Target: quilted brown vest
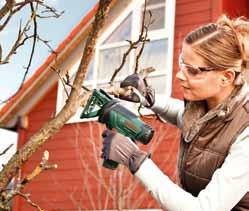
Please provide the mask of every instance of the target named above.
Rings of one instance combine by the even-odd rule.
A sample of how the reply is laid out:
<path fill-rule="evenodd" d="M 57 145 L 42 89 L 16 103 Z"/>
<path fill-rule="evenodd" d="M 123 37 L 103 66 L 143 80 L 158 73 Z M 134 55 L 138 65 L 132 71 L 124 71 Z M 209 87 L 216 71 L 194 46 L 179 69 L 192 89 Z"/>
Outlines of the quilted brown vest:
<path fill-rule="evenodd" d="M 187 103 L 186 109 L 183 118 L 183 130 L 178 165 L 179 177 L 183 188 L 195 196 L 197 196 L 202 189 L 204 189 L 209 182 L 215 170 L 221 167 L 227 155 L 231 145 L 233 144 L 237 137 L 245 128 L 249 126 L 249 94 L 245 91 L 239 91 L 240 93 L 235 99 L 231 99 L 214 111 L 209 112 L 205 114 L 205 106 L 203 106 L 203 102 Z M 231 210 L 236 211 L 242 211 L 249 210 L 249 191 L 236 206 Z M 194 112 L 200 108 L 196 113 Z"/>

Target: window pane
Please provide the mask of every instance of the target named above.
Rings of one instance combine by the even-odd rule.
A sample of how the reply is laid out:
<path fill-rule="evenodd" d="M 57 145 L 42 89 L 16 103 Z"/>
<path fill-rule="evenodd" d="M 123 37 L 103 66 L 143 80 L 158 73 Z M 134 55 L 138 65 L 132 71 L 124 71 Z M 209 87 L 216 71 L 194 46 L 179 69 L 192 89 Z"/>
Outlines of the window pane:
<path fill-rule="evenodd" d="M 148 12 L 146 9 L 145 20 L 145 24 L 147 27 L 150 22 L 152 24 L 150 25 L 149 26 L 149 31 L 161 29 L 163 29 L 165 25 L 165 7 L 159 7 L 161 8 L 149 9 L 149 10 Z M 151 16 L 149 12 L 150 10 L 151 14 Z"/>
<path fill-rule="evenodd" d="M 86 72 L 85 80 L 93 80 L 93 62 L 94 64 L 93 60 L 94 59 L 92 59 L 88 67 L 87 74 Z"/>
<path fill-rule="evenodd" d="M 147 0 L 147 4 L 148 6 L 161 3 L 165 3 L 165 0 Z"/>
<path fill-rule="evenodd" d="M 167 59 L 168 43 L 167 39 L 164 39 L 160 40 L 150 41 L 149 43 L 145 44 L 145 47 L 141 57 L 140 65 L 140 69 L 143 69 L 151 66 L 155 68 L 157 72 L 158 71 L 165 72 L 167 67 Z"/>
<path fill-rule="evenodd" d="M 131 38 L 131 15 L 128 15 L 126 19 L 120 24 L 104 42 L 103 44 L 112 43 L 126 40 L 130 40 Z"/>
<path fill-rule="evenodd" d="M 149 77 L 147 80 L 149 85 L 153 87 L 154 88 L 156 93 L 159 94 L 165 94 L 166 86 L 166 81 L 167 83 L 166 76 L 166 75 L 161 76 L 163 75 L 159 76 L 157 76 Z"/>
<path fill-rule="evenodd" d="M 140 64 L 139 69 L 142 69 L 150 67 L 154 67 L 156 70 L 156 72 L 163 72 L 166 76 L 167 64 L 167 57 L 168 43 L 167 39 L 164 39 L 160 40 L 152 41 L 146 44 L 144 50 L 142 54 L 141 61 L 138 63 Z M 161 93 L 165 92 L 166 84 L 166 77 L 164 76 L 155 76 L 149 78 L 148 80 L 152 82 L 150 83 L 155 89 L 157 93 Z"/>
<path fill-rule="evenodd" d="M 97 77 L 98 81 L 106 80 L 110 81 L 111 78 L 115 70 L 116 69 L 120 66 L 122 59 L 123 55 L 127 49 L 126 45 L 125 47 L 121 47 L 111 48 L 103 50 L 100 51 L 99 60 L 98 70 Z M 117 79 L 121 77 L 122 78 L 128 74 L 129 66 L 129 58 L 128 56 L 126 63 L 116 77 L 116 79 Z"/>

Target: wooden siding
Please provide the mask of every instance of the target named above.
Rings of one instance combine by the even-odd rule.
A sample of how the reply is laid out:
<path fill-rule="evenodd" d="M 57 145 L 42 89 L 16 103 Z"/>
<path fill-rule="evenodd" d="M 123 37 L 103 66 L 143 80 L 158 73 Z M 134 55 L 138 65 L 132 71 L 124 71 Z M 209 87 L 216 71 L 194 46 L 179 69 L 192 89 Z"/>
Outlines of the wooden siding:
<path fill-rule="evenodd" d="M 173 85 L 173 96 L 180 98 L 181 98 L 181 89 L 177 80 L 175 77 L 176 73 L 178 70 L 178 58 L 181 51 L 181 47 L 183 38 L 185 37 L 187 33 L 196 28 L 204 24 L 208 23 L 212 21 L 212 0 L 205 0 L 201 1 L 197 0 L 176 0 L 176 13 L 175 20 L 174 53 L 174 61 L 172 87 Z"/>
<path fill-rule="evenodd" d="M 66 125 L 36 153 L 32 157 L 28 163 L 24 165 L 22 172 L 22 176 L 28 174 L 40 161 L 42 156 L 42 152 L 47 149 L 50 153 L 50 163 L 54 163 L 58 164 L 58 169 L 44 172 L 25 188 L 25 192 L 31 193 L 31 199 L 38 204 L 44 209 L 49 211 L 70 210 L 116 209 L 124 204 L 126 208 L 159 208 L 158 203 L 152 198 L 132 175 L 121 167 L 116 171 L 112 171 L 102 168 L 100 159 L 101 147 L 101 134 L 103 130 L 103 126 L 96 122 L 85 122 L 87 123 L 69 124 Z M 211 21 L 212 15 L 212 11 L 211 0 L 177 0 L 176 9 L 175 37 L 174 52 L 174 76 L 178 67 L 177 63 L 183 37 L 192 29 L 198 26 Z M 160 122 L 154 119 L 143 119 L 155 128 L 156 132 L 152 142 L 147 146 L 141 146 L 143 149 L 152 151 L 152 158 L 159 167 L 175 181 L 176 177 L 175 171 L 179 134 L 175 127 Z M 51 118 L 55 112 L 57 86 L 55 86 L 33 109 L 28 115 L 30 124 L 28 129 L 20 131 L 19 142 L 20 146 L 36 131 L 40 128 L 43 123 Z M 14 201 L 14 211 L 31 211 L 35 210 L 22 199 L 18 198 Z M 174 77 L 173 82 L 173 96 L 181 98 L 178 84 Z"/>
<path fill-rule="evenodd" d="M 245 17 L 249 18 L 249 1 L 247 0 L 236 0 L 236 2 L 234 5 L 234 0 L 224 0 L 223 3 L 224 4 L 223 8 L 223 12 L 227 14 L 232 17 L 245 16 Z"/>

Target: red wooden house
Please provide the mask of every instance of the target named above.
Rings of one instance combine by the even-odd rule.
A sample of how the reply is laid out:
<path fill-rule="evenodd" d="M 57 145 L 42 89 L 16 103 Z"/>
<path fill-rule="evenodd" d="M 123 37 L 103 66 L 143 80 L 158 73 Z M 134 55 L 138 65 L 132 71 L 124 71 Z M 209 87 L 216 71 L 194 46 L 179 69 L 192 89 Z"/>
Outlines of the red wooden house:
<path fill-rule="evenodd" d="M 80 120 L 79 115 L 81 111 L 80 108 L 76 115 L 53 137 L 23 166 L 20 177 L 24 177 L 39 163 L 44 150 L 48 150 L 50 154 L 50 163 L 58 163 L 58 169 L 44 172 L 25 188 L 25 192 L 31 193 L 31 199 L 45 210 L 64 211 L 83 210 L 160 209 L 159 205 L 151 196 L 128 171 L 121 167 L 116 171 L 111 171 L 101 167 L 100 153 L 101 149 L 101 133 L 104 126 L 99 124 L 96 120 Z M 242 0 L 150 0 L 147 7 L 152 13 L 154 21 L 149 30 L 150 41 L 146 46 L 140 64 L 140 68 L 152 66 L 157 69 L 150 77 L 150 83 L 162 97 L 169 95 L 180 98 L 181 94 L 175 76 L 178 66 L 178 56 L 181 49 L 181 42 L 186 33 L 192 29 L 206 23 L 215 21 L 217 17 L 223 13 L 233 16 L 249 16 L 249 0 Z M 14 129 L 18 132 L 18 147 L 22 146 L 43 124 L 54 116 L 62 107 L 65 102 L 66 95 L 57 75 L 50 67 L 54 66 L 62 72 L 69 71 L 72 78 L 79 63 L 88 31 L 97 8 L 97 4 L 80 22 L 56 49 L 57 55 L 51 54 L 30 79 L 25 84 L 23 88 L 16 97 L 4 106 L 0 112 L 0 122 L 2 127 Z M 121 58 L 128 44 L 125 40 L 135 40 L 139 33 L 144 0 L 114 1 L 113 2 L 106 24 L 97 43 L 95 55 L 90 65 L 84 84 L 90 88 L 106 86 L 115 68 L 120 64 Z M 178 144 L 178 131 L 174 127 L 154 119 L 143 118 L 157 131 L 151 143 L 143 148 L 152 151 L 152 158 L 164 172 L 176 181 L 175 167 Z M 20 198 L 16 198 L 13 203 L 13 211 L 29 211 L 36 210 Z M 127 75 L 134 65 L 134 58 L 135 52 L 132 52 L 123 70 L 117 77 L 117 81 Z M 21 118 L 27 118 L 28 126 L 24 128 L 20 123 Z"/>

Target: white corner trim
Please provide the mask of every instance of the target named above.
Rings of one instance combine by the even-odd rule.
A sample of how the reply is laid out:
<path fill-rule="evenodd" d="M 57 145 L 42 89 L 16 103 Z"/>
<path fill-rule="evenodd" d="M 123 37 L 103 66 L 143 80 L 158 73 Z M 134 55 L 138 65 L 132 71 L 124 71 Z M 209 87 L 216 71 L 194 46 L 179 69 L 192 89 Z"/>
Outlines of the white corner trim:
<path fill-rule="evenodd" d="M 168 16 L 165 15 L 166 21 L 166 26 L 170 26 L 168 32 L 168 61 L 167 61 L 169 73 L 167 76 L 168 83 L 166 89 L 169 91 L 167 92 L 170 96 L 172 93 L 172 85 L 173 73 L 174 55 L 174 41 L 175 23 L 175 18 L 176 0 L 166 0 L 166 15 L 168 12 Z M 172 18 L 167 18 L 167 17 L 171 17 Z"/>

